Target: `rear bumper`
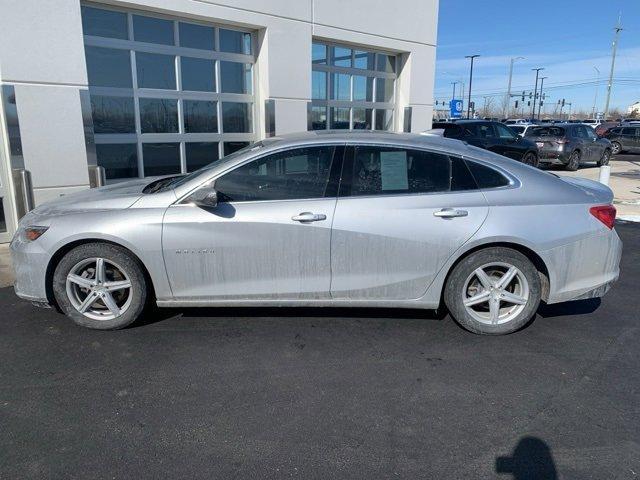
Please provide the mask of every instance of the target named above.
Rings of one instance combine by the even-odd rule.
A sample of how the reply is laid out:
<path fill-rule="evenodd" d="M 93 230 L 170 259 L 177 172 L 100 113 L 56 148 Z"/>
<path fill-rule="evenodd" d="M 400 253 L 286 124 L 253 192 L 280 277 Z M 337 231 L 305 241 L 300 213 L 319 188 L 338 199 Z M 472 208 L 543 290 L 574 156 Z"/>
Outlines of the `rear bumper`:
<path fill-rule="evenodd" d="M 607 230 L 571 243 L 545 251 L 541 255 L 549 269 L 550 281 L 549 304 L 581 299 L 602 297 L 619 277 L 619 268 L 622 251 L 622 243 L 614 229 Z"/>

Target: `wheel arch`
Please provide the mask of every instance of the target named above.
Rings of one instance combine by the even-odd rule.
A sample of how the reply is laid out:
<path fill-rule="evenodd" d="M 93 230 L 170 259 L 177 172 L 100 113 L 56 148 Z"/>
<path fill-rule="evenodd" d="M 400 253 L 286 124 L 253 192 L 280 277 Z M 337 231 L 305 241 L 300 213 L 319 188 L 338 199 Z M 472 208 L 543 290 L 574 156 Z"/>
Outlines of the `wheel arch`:
<path fill-rule="evenodd" d="M 45 276 L 45 285 L 47 300 L 55 309 L 60 310 L 55 298 L 53 290 L 53 278 L 56 266 L 66 254 L 75 248 L 82 245 L 94 243 L 99 243 L 117 246 L 125 250 L 136 259 L 144 274 L 146 283 L 149 288 L 149 298 L 155 298 L 155 290 L 153 281 L 149 271 L 138 255 L 125 245 L 116 241 L 95 237 L 97 238 L 84 238 L 71 241 L 59 247 L 51 257 L 47 266 Z"/>
<path fill-rule="evenodd" d="M 525 255 L 532 263 L 538 272 L 541 280 L 541 298 L 545 301 L 548 299 L 550 290 L 550 275 L 548 267 L 540 255 L 524 244 L 511 241 L 493 241 L 476 245 L 461 253 L 449 266 L 443 282 L 440 294 L 440 305 L 444 305 L 444 294 L 446 285 L 453 270 L 459 263 L 470 255 L 478 251 L 489 248 L 500 247 L 513 249 Z"/>

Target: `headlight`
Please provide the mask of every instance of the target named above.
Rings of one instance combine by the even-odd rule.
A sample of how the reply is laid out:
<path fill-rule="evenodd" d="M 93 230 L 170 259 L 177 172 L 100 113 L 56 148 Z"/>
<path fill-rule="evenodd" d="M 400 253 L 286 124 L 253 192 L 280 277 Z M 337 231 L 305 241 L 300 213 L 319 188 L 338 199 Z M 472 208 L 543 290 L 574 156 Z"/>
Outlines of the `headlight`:
<path fill-rule="evenodd" d="M 48 226 L 29 226 L 24 228 L 22 235 L 24 241 L 31 242 L 36 240 L 44 234 L 49 228 Z"/>

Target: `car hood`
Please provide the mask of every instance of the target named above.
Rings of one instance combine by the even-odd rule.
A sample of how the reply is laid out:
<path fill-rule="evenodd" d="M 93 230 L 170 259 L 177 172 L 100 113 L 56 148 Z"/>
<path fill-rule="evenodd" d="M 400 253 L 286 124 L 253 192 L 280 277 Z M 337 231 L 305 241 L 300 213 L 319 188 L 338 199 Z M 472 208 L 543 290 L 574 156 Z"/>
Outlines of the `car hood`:
<path fill-rule="evenodd" d="M 57 215 L 74 212 L 99 209 L 100 210 L 123 209 L 127 208 L 134 204 L 143 194 L 143 189 L 155 179 L 145 178 L 115 184 L 97 188 L 89 189 L 66 195 L 38 206 L 33 212 L 40 215 Z"/>

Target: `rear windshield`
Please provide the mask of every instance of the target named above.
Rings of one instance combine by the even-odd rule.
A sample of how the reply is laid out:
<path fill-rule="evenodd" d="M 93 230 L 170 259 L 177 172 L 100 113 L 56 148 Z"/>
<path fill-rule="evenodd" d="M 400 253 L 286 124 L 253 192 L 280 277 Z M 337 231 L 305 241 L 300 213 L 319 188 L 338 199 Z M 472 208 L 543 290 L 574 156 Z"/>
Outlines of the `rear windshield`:
<path fill-rule="evenodd" d="M 525 135 L 528 137 L 532 136 L 539 137 L 560 137 L 565 135 L 565 128 L 549 126 L 551 127 L 536 127 L 528 129 Z"/>

